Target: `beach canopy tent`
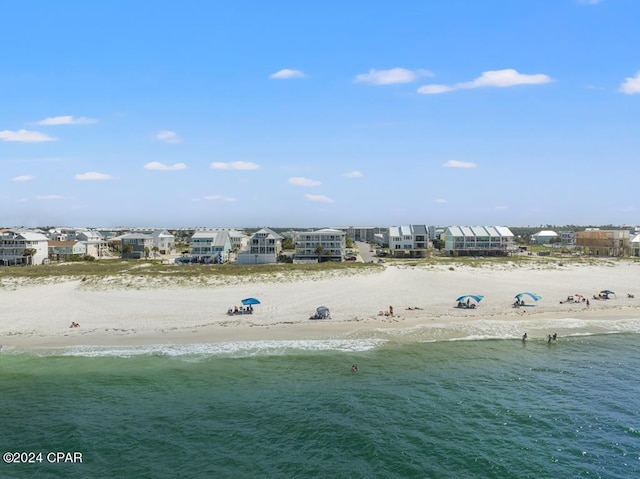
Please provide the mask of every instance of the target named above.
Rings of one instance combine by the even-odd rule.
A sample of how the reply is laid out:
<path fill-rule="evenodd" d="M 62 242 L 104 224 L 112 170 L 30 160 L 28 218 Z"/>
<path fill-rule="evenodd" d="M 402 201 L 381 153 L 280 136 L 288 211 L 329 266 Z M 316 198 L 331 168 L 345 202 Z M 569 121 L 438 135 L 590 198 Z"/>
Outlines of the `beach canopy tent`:
<path fill-rule="evenodd" d="M 516 300 L 517 299 L 521 299 L 521 298 L 526 295 L 528 296 L 535 301 L 537 301 L 541 299 L 541 296 L 531 292 L 522 292 L 524 293 L 519 293 L 515 295 Z"/>
<path fill-rule="evenodd" d="M 258 299 L 254 298 L 246 298 L 241 300 L 242 304 L 246 306 L 247 305 L 253 305 L 260 304 L 260 302 Z"/>
<path fill-rule="evenodd" d="M 601 291 L 600 292 L 600 296 L 605 298 L 608 299 L 610 295 L 616 296 L 615 292 L 608 290 L 603 290 Z"/>
<path fill-rule="evenodd" d="M 316 314 L 311 317 L 310 319 L 330 319 L 330 313 L 328 308 L 324 306 L 321 306 L 316 309 Z"/>
<path fill-rule="evenodd" d="M 479 303 L 484 297 L 483 295 L 464 295 L 459 297 L 454 301 L 459 302 L 464 302 L 468 299 L 466 298 L 470 298 Z"/>

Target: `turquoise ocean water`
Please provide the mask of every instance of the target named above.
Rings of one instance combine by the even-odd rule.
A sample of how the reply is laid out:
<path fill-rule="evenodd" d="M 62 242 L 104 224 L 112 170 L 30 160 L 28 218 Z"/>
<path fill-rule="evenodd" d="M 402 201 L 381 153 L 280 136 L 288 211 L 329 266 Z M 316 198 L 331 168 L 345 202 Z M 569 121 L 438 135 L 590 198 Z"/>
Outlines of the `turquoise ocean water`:
<path fill-rule="evenodd" d="M 3 452 L 42 452 L 42 462 L 0 464 L 1 478 L 315 478 L 640 478 L 640 334 L 623 333 L 567 336 L 549 344 L 543 339 L 493 339 L 425 342 L 362 341 L 166 346 L 139 349 L 77 348 L 33 353 L 5 348 L 0 354 L 0 442 Z M 81 452 L 82 464 L 48 461 L 46 452 Z M 351 364 L 359 365 L 357 373 L 351 373 Z"/>

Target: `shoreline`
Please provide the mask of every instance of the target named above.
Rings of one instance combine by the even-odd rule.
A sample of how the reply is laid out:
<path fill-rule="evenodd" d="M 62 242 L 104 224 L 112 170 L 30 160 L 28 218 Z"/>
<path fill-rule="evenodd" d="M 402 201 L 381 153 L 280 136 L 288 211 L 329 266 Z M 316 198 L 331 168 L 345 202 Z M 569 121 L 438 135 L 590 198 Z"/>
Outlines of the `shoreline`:
<path fill-rule="evenodd" d="M 531 339 L 556 332 L 561 336 L 574 333 L 618 331 L 640 332 L 640 299 L 627 298 L 627 289 L 640 284 L 640 264 L 622 263 L 613 266 L 576 266 L 557 269 L 472 267 L 455 269 L 388 266 L 379 272 L 290 282 L 258 282 L 207 287 L 158 287 L 116 288 L 84 287 L 82 280 L 0 289 L 0 345 L 11 348 L 32 349 L 86 346 L 138 347 L 163 344 L 175 345 L 272 341 L 342 341 L 378 339 L 399 342 L 461 339 L 467 336 L 518 338 L 526 331 Z M 616 299 L 592 300 L 589 309 L 582 303 L 560 304 L 561 300 L 578 293 L 590 298 L 600 288 L 618 292 Z M 252 314 L 228 316 L 226 311 L 246 297 L 256 297 L 261 301 Z M 513 295 L 530 290 L 542 296 L 542 300 L 520 308 L 512 308 Z M 454 298 L 465 294 L 481 294 L 486 297 L 474 309 L 457 309 Z M 320 304 L 330 308 L 332 320 L 308 320 Z M 391 306 L 394 310 L 394 316 L 379 316 Z M 68 328 L 73 321 L 80 324 L 80 328 Z"/>

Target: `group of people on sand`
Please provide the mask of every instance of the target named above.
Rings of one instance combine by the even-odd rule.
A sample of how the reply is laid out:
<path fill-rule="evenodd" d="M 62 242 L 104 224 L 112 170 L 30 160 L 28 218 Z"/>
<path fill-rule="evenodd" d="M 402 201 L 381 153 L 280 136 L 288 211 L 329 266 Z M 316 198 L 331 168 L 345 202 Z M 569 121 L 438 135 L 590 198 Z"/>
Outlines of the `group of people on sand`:
<path fill-rule="evenodd" d="M 460 301 L 458 302 L 456 307 L 458 308 L 469 309 L 474 309 L 476 308 L 476 304 L 474 303 L 470 303 L 470 301 L 468 298 L 466 302 L 462 302 Z"/>
<path fill-rule="evenodd" d="M 70 324 L 69 328 L 78 328 L 80 327 L 79 323 L 78 323 L 74 321 L 72 321 L 71 326 Z"/>
<path fill-rule="evenodd" d="M 252 314 L 253 312 L 253 306 L 249 305 L 245 307 L 241 306 L 239 309 L 238 305 L 228 309 L 227 314 L 231 315 L 238 314 Z"/>
<path fill-rule="evenodd" d="M 379 311 L 378 315 L 381 316 L 394 316 L 394 313 L 393 306 L 390 305 L 388 310 L 386 311 Z"/>
<path fill-rule="evenodd" d="M 525 306 L 525 301 L 521 298 L 516 298 L 515 303 L 514 301 L 513 306 L 514 308 L 518 308 L 522 306 Z"/>

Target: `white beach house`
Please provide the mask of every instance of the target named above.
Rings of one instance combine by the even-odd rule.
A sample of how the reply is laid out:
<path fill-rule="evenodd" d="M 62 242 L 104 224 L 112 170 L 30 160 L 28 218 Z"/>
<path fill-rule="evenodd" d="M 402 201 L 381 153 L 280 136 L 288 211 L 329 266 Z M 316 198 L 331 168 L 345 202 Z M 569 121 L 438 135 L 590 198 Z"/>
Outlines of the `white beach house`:
<path fill-rule="evenodd" d="M 500 256 L 509 254 L 514 248 L 514 236 L 508 227 L 500 226 L 449 226 L 444 233 L 445 248 L 451 256 Z"/>
<path fill-rule="evenodd" d="M 0 264 L 4 266 L 15 265 L 40 265 L 48 259 L 48 244 L 49 240 L 44 234 L 36 232 L 19 230 L 15 231 L 8 230 L 0 233 Z"/>
<path fill-rule="evenodd" d="M 391 226 L 389 229 L 389 246 L 390 254 L 397 256 L 402 256 L 418 258 L 427 256 L 429 244 L 429 231 L 427 225 L 405 225 L 401 226 Z"/>
<path fill-rule="evenodd" d="M 295 247 L 294 262 L 298 263 L 305 262 L 342 261 L 346 253 L 346 233 L 335 229 L 327 228 L 319 230 L 304 232 L 295 232 L 294 237 Z"/>
<path fill-rule="evenodd" d="M 190 243 L 190 254 L 197 262 L 206 263 L 222 263 L 228 261 L 229 253 L 232 249 L 230 236 L 228 230 L 209 230 L 207 231 L 197 231 L 191 236 Z"/>
<path fill-rule="evenodd" d="M 541 230 L 531 236 L 531 243 L 539 245 L 551 243 L 556 241 L 560 237 L 556 232 L 549 230 Z"/>
<path fill-rule="evenodd" d="M 248 243 L 248 249 L 241 252 L 237 255 L 237 260 L 238 264 L 272 264 L 277 262 L 278 257 L 282 251 L 282 244 L 283 236 L 266 227 L 260 229 L 250 236 Z"/>

